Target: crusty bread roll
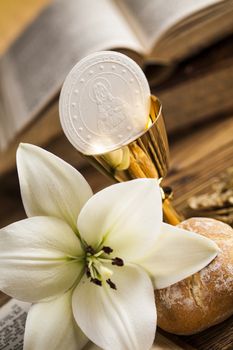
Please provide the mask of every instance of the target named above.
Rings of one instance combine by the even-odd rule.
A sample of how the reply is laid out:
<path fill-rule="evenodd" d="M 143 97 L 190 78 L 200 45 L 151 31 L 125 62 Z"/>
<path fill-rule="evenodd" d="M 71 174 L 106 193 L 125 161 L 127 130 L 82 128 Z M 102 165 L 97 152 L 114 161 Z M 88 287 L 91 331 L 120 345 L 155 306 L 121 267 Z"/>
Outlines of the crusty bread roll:
<path fill-rule="evenodd" d="M 230 226 L 219 221 L 207 218 L 191 218 L 178 225 L 182 228 L 198 233 L 214 240 L 218 245 L 221 251 L 215 259 L 206 267 L 199 272 L 186 279 L 167 288 L 155 291 L 158 318 L 158 325 L 165 331 L 181 335 L 187 335 L 197 333 L 209 327 L 221 322 L 233 314 L 233 230 Z"/>

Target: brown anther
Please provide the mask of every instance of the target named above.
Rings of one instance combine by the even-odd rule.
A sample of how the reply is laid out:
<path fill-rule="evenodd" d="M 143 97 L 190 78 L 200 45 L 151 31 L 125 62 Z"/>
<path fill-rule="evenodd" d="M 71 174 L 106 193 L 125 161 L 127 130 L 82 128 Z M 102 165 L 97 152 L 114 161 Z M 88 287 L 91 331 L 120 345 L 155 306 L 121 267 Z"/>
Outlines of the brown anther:
<path fill-rule="evenodd" d="M 110 254 L 113 252 L 113 249 L 109 247 L 105 246 L 101 249 L 105 252 L 103 253 Z"/>
<path fill-rule="evenodd" d="M 102 286 L 102 281 L 96 278 L 91 278 L 91 280 L 90 281 L 99 286 Z"/>
<path fill-rule="evenodd" d="M 117 288 L 115 284 L 116 283 L 114 283 L 109 279 L 106 280 L 106 281 L 111 288 L 115 290 L 117 290 Z"/>
<path fill-rule="evenodd" d="M 87 266 L 86 268 L 86 275 L 89 279 L 91 276 L 90 270 Z"/>
<path fill-rule="evenodd" d="M 117 257 L 113 259 L 112 260 L 112 265 L 121 266 L 125 265 L 124 264 L 124 262 L 121 258 Z"/>
<path fill-rule="evenodd" d="M 92 255 L 96 254 L 95 253 L 94 249 L 90 246 L 88 246 L 85 248 L 86 252 L 87 253 L 88 253 Z"/>

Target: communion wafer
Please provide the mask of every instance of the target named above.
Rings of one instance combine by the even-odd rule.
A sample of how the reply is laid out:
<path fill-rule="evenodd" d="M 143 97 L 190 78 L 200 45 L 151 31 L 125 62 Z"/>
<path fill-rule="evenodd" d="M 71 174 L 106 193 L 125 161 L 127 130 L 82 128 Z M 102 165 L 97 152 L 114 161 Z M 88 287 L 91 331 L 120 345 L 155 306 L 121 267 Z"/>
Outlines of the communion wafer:
<path fill-rule="evenodd" d="M 66 135 L 69 140 L 77 150 L 86 155 L 106 153 L 124 145 L 138 136 L 146 129 L 149 114 L 150 104 L 150 89 L 146 78 L 142 70 L 133 60 L 126 56 L 117 52 L 109 51 L 102 51 L 90 55 L 84 58 L 75 65 L 68 75 L 62 88 L 59 105 L 59 110 L 62 127 Z"/>

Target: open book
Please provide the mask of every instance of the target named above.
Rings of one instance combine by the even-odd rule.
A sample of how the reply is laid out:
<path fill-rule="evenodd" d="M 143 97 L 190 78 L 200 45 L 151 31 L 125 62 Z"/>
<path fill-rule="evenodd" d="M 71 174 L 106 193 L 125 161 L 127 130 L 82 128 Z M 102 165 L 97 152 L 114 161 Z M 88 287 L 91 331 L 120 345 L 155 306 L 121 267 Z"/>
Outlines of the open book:
<path fill-rule="evenodd" d="M 50 5 L 23 34 L 0 60 L 0 150 L 6 149 L 10 141 L 27 125 L 46 108 L 52 100 L 57 98 L 60 88 L 65 77 L 74 64 L 89 53 L 101 50 L 117 49 L 129 55 L 140 63 L 151 61 L 167 65 L 171 62 L 176 62 L 184 58 L 224 36 L 232 30 L 233 0 L 142 0 L 56 0 Z"/>

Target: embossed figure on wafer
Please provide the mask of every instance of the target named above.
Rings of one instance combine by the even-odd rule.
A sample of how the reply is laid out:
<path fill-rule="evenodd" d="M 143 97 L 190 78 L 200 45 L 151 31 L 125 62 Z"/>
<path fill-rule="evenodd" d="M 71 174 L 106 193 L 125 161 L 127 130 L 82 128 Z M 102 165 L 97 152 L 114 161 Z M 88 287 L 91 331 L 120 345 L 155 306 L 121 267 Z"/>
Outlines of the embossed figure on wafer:
<path fill-rule="evenodd" d="M 148 121 L 148 117 L 150 109 L 150 89 L 146 78 L 142 70 L 133 60 L 122 54 L 110 51 L 105 51 L 92 54 L 84 58 L 76 64 L 68 75 L 62 88 L 59 105 L 60 118 L 63 129 L 70 142 L 81 152 L 86 155 L 101 154 L 114 150 L 134 139 L 146 129 Z"/>
<path fill-rule="evenodd" d="M 111 86 L 110 82 L 102 78 L 97 78 L 91 87 L 92 92 L 89 92 L 89 95 L 93 101 L 97 104 L 98 115 L 98 119 L 97 123 L 98 131 L 104 134 L 112 134 L 120 131 L 123 124 L 129 120 L 129 106 L 126 101 L 118 97 L 113 95 L 111 91 Z"/>

